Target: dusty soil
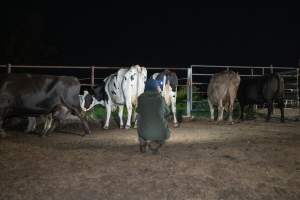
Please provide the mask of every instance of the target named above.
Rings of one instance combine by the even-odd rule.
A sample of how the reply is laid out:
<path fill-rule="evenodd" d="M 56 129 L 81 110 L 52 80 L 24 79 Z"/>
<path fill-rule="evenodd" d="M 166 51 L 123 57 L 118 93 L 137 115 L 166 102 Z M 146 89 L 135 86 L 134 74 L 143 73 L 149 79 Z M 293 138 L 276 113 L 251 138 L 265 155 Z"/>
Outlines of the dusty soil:
<path fill-rule="evenodd" d="M 0 199 L 134 199 L 261 199 L 300 199 L 300 122 L 289 120 L 285 123 L 280 123 L 277 118 L 266 124 L 263 119 L 259 119 L 233 124 L 210 122 L 206 120 L 191 121 L 182 123 L 180 128 L 172 129 L 172 136 L 161 150 L 161 155 L 143 154 L 139 153 L 136 130 L 122 130 L 118 129 L 104 130 L 93 126 L 93 135 L 81 137 L 82 130 L 78 129 L 65 132 L 56 132 L 51 136 L 43 138 L 37 136 L 14 131 L 10 131 L 8 137 L 0 140 Z"/>

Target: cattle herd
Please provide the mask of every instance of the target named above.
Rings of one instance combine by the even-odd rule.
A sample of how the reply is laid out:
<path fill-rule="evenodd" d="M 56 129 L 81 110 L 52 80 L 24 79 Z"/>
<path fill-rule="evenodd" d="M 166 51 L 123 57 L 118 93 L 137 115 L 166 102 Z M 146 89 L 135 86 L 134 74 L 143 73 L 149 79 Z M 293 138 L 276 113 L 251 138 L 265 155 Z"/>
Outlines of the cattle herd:
<path fill-rule="evenodd" d="M 135 121 L 136 115 L 135 111 L 138 96 L 144 92 L 145 84 L 147 77 L 147 69 L 138 65 L 134 65 L 129 68 L 121 68 L 117 72 L 106 77 L 103 82 L 94 87 L 85 87 L 81 86 L 79 81 L 76 77 L 68 76 L 58 76 L 31 74 L 2 74 L 0 81 L 0 136 L 6 136 L 3 127 L 5 120 L 14 117 L 24 117 L 28 119 L 28 124 L 27 131 L 33 131 L 36 125 L 36 118 L 41 117 L 44 119 L 43 129 L 40 134 L 45 135 L 50 134 L 57 126 L 61 120 L 65 119 L 67 115 L 71 114 L 77 116 L 80 120 L 85 134 L 91 133 L 87 120 L 85 118 L 85 112 L 91 109 L 98 104 L 104 106 L 106 110 L 106 121 L 103 129 L 108 129 L 111 115 L 111 112 L 117 109 L 120 122 L 120 128 L 124 128 L 123 117 L 123 109 L 125 105 L 127 109 L 127 119 L 125 127 L 128 130 Z M 278 73 L 270 74 L 260 77 L 242 80 L 237 72 L 227 70 L 216 74 L 212 77 L 208 85 L 207 93 L 211 116 L 211 120 L 214 120 L 214 107 L 217 106 L 217 121 L 223 120 L 223 114 L 224 110 L 229 112 L 229 116 L 228 120 L 232 123 L 232 115 L 234 102 L 237 99 L 240 105 L 241 111 L 240 119 L 244 120 L 244 107 L 247 105 L 251 106 L 255 104 L 266 104 L 268 109 L 267 121 L 269 121 L 273 108 L 273 104 L 276 100 L 281 111 L 281 121 L 284 122 L 284 106 L 283 102 L 284 94 L 284 82 L 282 77 Z M 162 89 L 161 94 L 172 111 L 174 127 L 178 127 L 178 122 L 176 116 L 176 104 L 178 79 L 175 73 L 168 70 L 165 70 L 160 73 L 153 74 L 150 78 L 157 80 L 160 84 Z"/>

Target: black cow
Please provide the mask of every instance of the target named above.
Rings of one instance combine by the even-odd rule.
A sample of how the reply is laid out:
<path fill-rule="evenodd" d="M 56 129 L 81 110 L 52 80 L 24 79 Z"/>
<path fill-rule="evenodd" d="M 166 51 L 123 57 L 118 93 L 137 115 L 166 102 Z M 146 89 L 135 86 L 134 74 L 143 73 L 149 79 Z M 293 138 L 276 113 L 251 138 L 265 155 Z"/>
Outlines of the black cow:
<path fill-rule="evenodd" d="M 64 119 L 69 112 L 77 116 L 81 120 L 85 133 L 88 134 L 91 132 L 87 122 L 82 115 L 81 111 L 79 98 L 80 86 L 79 80 L 75 77 L 29 74 L 6 74 L 0 76 L 0 135 L 6 135 L 2 127 L 4 120 L 11 117 L 38 117 L 43 116 L 47 118 L 45 128 L 47 129 L 42 132 L 45 134 L 52 131 L 60 120 Z"/>
<path fill-rule="evenodd" d="M 269 74 L 264 76 L 246 80 L 242 80 L 240 84 L 237 97 L 240 105 L 241 110 L 241 114 L 240 119 L 243 120 L 244 114 L 244 106 L 246 105 L 253 106 L 253 104 L 262 105 L 266 103 L 268 108 L 268 112 L 267 116 L 266 121 L 270 120 L 271 113 L 273 110 L 273 102 L 276 101 L 278 102 L 278 106 L 281 111 L 281 122 L 284 122 L 284 82 L 283 78 L 277 73 Z"/>

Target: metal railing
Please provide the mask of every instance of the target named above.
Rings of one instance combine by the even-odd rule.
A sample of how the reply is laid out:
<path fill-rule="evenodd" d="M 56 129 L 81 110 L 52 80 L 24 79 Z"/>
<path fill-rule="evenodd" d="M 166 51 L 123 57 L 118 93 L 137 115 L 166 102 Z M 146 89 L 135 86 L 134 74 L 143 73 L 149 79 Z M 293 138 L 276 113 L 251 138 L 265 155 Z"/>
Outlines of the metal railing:
<path fill-rule="evenodd" d="M 191 118 L 193 109 L 193 104 L 198 102 L 200 102 L 192 99 L 196 95 L 206 96 L 207 91 L 207 87 L 210 77 L 216 73 L 226 69 L 231 69 L 235 71 L 238 71 L 241 77 L 252 77 L 261 76 L 269 72 L 280 72 L 285 79 L 292 78 L 296 79 L 286 85 L 285 91 L 287 95 L 289 93 L 295 94 L 296 99 L 287 99 L 286 103 L 291 104 L 297 102 L 297 107 L 299 107 L 299 68 L 293 67 L 282 67 L 264 66 L 260 67 L 254 66 L 224 66 L 202 65 L 192 65 L 188 68 L 162 67 L 147 66 L 148 78 L 151 73 L 159 72 L 166 69 L 176 72 L 179 80 L 179 87 L 186 89 L 186 116 Z M 119 69 L 125 67 L 95 66 L 40 66 L 18 65 L 6 64 L 8 65 L 0 65 L 0 73 L 27 72 L 33 73 L 35 71 L 41 74 L 43 69 L 45 73 L 51 73 L 57 75 L 66 75 L 70 74 L 78 77 L 82 85 L 95 86 L 99 80 L 102 80 L 109 75 L 116 72 Z M 202 87 L 203 89 L 198 91 L 194 91 L 194 87 Z M 80 69 L 83 71 L 79 73 Z M 62 70 L 59 73 L 58 70 Z"/>
<path fill-rule="evenodd" d="M 192 84 L 189 88 L 189 99 L 188 97 L 190 110 L 191 111 L 195 110 L 193 108 L 194 103 L 202 102 L 194 100 L 193 95 L 200 95 L 204 97 L 207 96 L 207 87 L 211 76 L 218 72 L 225 70 L 232 70 L 238 72 L 241 77 L 255 77 L 262 76 L 267 73 L 278 72 L 284 77 L 285 81 L 285 92 L 286 96 L 292 96 L 289 94 L 293 94 L 293 99 L 288 99 L 287 97 L 285 104 L 291 104 L 295 105 L 299 108 L 299 68 L 293 67 L 284 67 L 264 66 L 224 66 L 202 65 L 191 65 L 190 70 L 190 74 L 189 78 L 190 78 Z M 201 89 L 195 92 L 195 88 Z"/>
<path fill-rule="evenodd" d="M 117 72 L 117 70 L 125 66 L 118 67 L 102 66 L 40 66 L 20 65 L 16 65 L 8 64 L 6 65 L 0 65 L 0 73 L 41 73 L 57 75 L 72 75 L 77 77 L 82 85 L 87 86 L 93 86 L 97 85 L 97 82 L 104 79 L 111 74 Z M 146 66 L 148 72 L 148 76 L 156 72 L 161 72 L 162 70 L 169 69 L 177 74 L 179 83 L 178 87 L 183 88 L 188 92 L 188 83 L 187 85 L 188 77 L 188 68 L 164 67 Z M 185 110 L 188 112 L 190 109 Z"/>

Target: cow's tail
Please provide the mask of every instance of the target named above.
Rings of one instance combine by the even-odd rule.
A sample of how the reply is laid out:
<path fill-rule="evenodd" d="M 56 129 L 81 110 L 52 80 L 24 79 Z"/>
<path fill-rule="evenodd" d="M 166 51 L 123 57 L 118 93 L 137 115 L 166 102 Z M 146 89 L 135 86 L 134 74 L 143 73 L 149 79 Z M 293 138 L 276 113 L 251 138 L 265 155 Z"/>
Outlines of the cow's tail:
<path fill-rule="evenodd" d="M 284 80 L 282 76 L 278 73 L 276 73 L 277 81 L 278 79 L 278 84 L 277 97 L 283 99 L 284 97 Z"/>

